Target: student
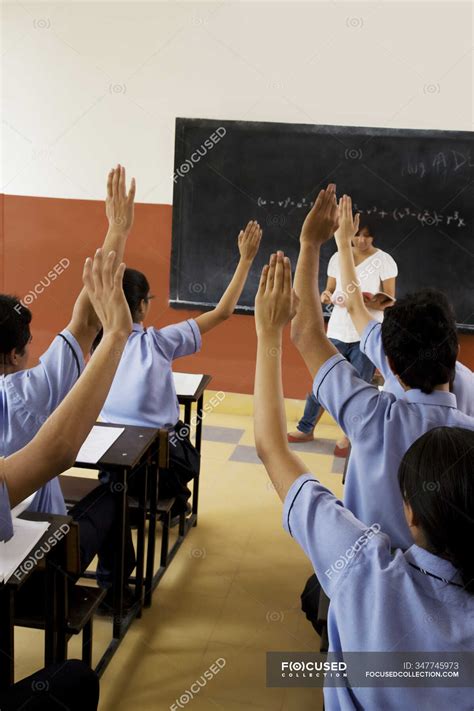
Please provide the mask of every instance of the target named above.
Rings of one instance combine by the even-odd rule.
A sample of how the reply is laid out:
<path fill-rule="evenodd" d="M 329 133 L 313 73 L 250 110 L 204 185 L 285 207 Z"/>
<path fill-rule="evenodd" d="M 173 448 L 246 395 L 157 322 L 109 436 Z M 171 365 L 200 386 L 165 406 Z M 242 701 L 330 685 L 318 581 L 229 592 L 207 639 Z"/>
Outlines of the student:
<path fill-rule="evenodd" d="M 20 450 L 0 460 L 0 542 L 9 540 L 13 534 L 11 510 L 54 477 L 72 466 L 80 448 L 98 417 L 132 327 L 129 309 L 123 294 L 122 282 L 125 265 L 121 264 L 114 272 L 115 253 L 111 252 L 104 260 L 100 249 L 92 260 L 86 260 L 83 277 L 88 296 L 103 327 L 104 335 L 85 372 L 77 381 L 72 389 L 30 441 Z M 7 709 L 20 708 L 16 703 L 19 699 L 26 704 L 22 708 L 44 709 L 67 708 L 94 711 L 98 701 L 97 681 L 84 671 L 82 663 L 68 661 L 64 667 L 46 669 L 26 679 L 0 695 L 0 707 Z M 51 684 L 50 690 L 56 699 L 34 697 L 32 687 L 28 696 L 29 681 L 41 681 L 43 690 L 45 680 Z M 5 379 L 2 375 L 0 382 L 3 391 Z M 5 358 L 0 359 L 0 368 L 4 366 Z"/>
<path fill-rule="evenodd" d="M 341 283 L 344 294 L 347 311 L 360 337 L 360 348 L 378 369 L 385 379 L 384 390 L 392 393 L 397 397 L 401 397 L 405 391 L 398 378 L 392 371 L 387 360 L 383 344 L 381 323 L 373 319 L 371 313 L 365 305 L 361 292 L 362 285 L 357 275 L 350 247 L 351 236 L 357 229 L 357 215 L 353 219 L 351 198 L 343 195 L 339 204 L 340 226 L 335 235 L 341 269 Z M 456 396 L 457 408 L 472 417 L 474 413 L 474 373 L 457 360 L 454 379 L 449 388 Z M 444 313 L 446 322 L 450 323 L 450 330 L 455 328 L 455 314 L 445 294 L 434 289 L 424 289 L 416 293 L 418 303 L 424 301 L 427 305 L 437 303 Z"/>
<path fill-rule="evenodd" d="M 340 352 L 354 367 L 362 379 L 370 383 L 375 369 L 373 364 L 360 348 L 360 337 L 352 322 L 346 307 L 346 298 L 341 279 L 340 255 L 337 251 L 330 259 L 327 270 L 328 278 L 325 291 L 321 295 L 321 303 L 326 304 L 334 303 L 327 327 L 327 336 Z M 389 254 L 373 245 L 375 232 L 374 227 L 366 220 L 354 231 L 349 248 L 353 256 L 357 277 L 362 285 L 363 291 L 375 294 L 382 291 L 391 296 L 395 295 L 397 268 L 395 261 Z M 312 441 L 315 426 L 323 410 L 312 392 L 307 397 L 304 414 L 297 426 L 297 431 L 288 434 L 288 441 L 293 442 Z M 349 441 L 345 437 L 338 441 L 334 452 L 335 456 L 347 457 Z M 381 322 L 383 318 L 383 307 L 378 306 L 368 311 L 373 319 Z"/>
<path fill-rule="evenodd" d="M 188 437 L 187 430 L 179 420 L 179 406 L 172 374 L 172 364 L 175 359 L 200 351 L 202 336 L 226 320 L 232 315 L 243 289 L 261 240 L 262 232 L 257 222 L 252 221 L 239 233 L 238 242 L 240 258 L 233 277 L 217 306 L 212 310 L 197 317 L 159 329 L 142 326 L 150 309 L 150 286 L 144 274 L 135 270 L 127 269 L 124 278 L 124 289 L 133 319 L 133 329 L 101 416 L 104 421 L 108 422 L 168 429 L 174 436 L 170 436 L 170 466 L 165 476 L 160 478 L 160 498 L 176 498 L 171 511 L 174 525 L 178 522 L 179 515 L 190 510 L 187 502 L 191 493 L 187 484 L 193 477 L 199 465 L 199 456 Z M 133 484 L 129 491 L 133 494 Z M 106 480 L 107 473 L 102 478 Z"/>
<path fill-rule="evenodd" d="M 352 446 L 346 474 L 344 504 L 365 524 L 379 523 L 397 548 L 406 549 L 414 542 L 403 512 L 403 504 L 397 484 L 397 471 L 404 453 L 416 439 L 430 429 L 440 426 L 457 426 L 474 430 L 474 419 L 457 410 L 456 396 L 449 391 L 449 384 L 454 376 L 458 346 L 457 332 L 438 303 L 420 302 L 416 297 L 405 297 L 386 310 L 382 328 L 382 336 L 390 368 L 400 379 L 407 392 L 399 399 L 364 382 L 349 363 L 337 351 L 325 334 L 322 314 L 316 289 L 321 244 L 331 238 L 337 226 L 337 207 L 334 186 L 330 187 L 322 192 L 303 224 L 300 240 L 300 251 L 295 277 L 295 289 L 300 299 L 300 309 L 292 324 L 291 333 L 293 341 L 303 357 L 314 380 L 313 391 L 323 406 L 333 417 L 349 438 Z"/>
<path fill-rule="evenodd" d="M 406 517 L 414 542 L 406 552 L 392 552 L 390 538 L 376 526 L 369 529 L 309 473 L 303 461 L 288 449 L 281 369 L 282 331 L 295 313 L 298 299 L 292 298 L 290 262 L 280 253 L 263 270 L 255 305 L 255 317 L 258 340 L 254 405 L 254 428 L 257 451 L 278 494 L 283 502 L 283 525 L 304 550 L 331 601 L 328 618 L 329 651 L 344 659 L 344 652 L 444 652 L 474 651 L 471 621 L 474 617 L 474 560 L 472 554 L 474 531 L 474 431 L 444 427 L 432 429 L 414 442 L 402 458 L 397 478 Z M 453 708 L 464 711 L 472 709 L 472 682 L 464 673 L 464 687 L 421 686 L 403 687 L 324 687 L 326 709 L 424 709 Z M 323 228 L 325 220 L 321 219 L 318 226 Z"/>
<path fill-rule="evenodd" d="M 46 353 L 42 355 L 38 366 L 28 369 L 31 313 L 19 300 L 7 295 L 0 295 L 0 355 L 3 365 L 2 371 L 4 376 L 0 422 L 2 433 L 0 455 L 6 456 L 19 450 L 32 439 L 48 416 L 54 411 L 84 370 L 84 357 L 89 351 L 100 324 L 84 288 L 75 303 L 70 323 L 53 341 Z M 100 485 L 69 511 L 80 527 L 81 567 L 86 569 L 96 554 L 99 554 L 98 581 L 102 588 L 111 588 L 114 553 L 114 530 L 119 521 L 119 499 L 110 488 Z M 134 178 L 127 195 L 125 168 L 119 165 L 109 172 L 107 183 L 106 213 L 109 225 L 103 248 L 107 252 L 114 250 L 120 263 L 127 239 L 133 224 L 135 188 Z M 56 477 L 38 491 L 28 510 L 64 515 L 66 508 L 59 481 Z M 130 530 L 128 530 L 126 546 L 126 571 L 129 575 L 135 566 L 135 558 Z"/>

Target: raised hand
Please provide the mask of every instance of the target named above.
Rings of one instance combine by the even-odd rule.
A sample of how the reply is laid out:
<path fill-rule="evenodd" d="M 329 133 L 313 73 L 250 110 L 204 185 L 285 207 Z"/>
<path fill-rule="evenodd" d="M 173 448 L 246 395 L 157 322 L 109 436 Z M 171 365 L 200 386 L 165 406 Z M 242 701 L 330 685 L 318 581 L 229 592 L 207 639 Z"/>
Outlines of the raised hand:
<path fill-rule="evenodd" d="M 85 263 L 83 273 L 83 282 L 92 305 L 103 327 L 104 335 L 110 334 L 129 335 L 133 327 L 130 309 L 125 298 L 122 283 L 126 264 L 122 263 L 114 270 L 116 254 L 112 251 L 104 259 L 102 250 L 98 249 L 92 261 L 89 257 Z"/>
<path fill-rule="evenodd" d="M 262 230 L 258 222 L 254 221 L 250 221 L 247 225 L 245 229 L 240 231 L 238 238 L 239 251 L 242 259 L 252 261 L 256 255 L 258 251 L 262 235 Z"/>
<path fill-rule="evenodd" d="M 314 204 L 304 221 L 299 242 L 311 243 L 317 245 L 321 245 L 332 237 L 338 226 L 338 216 L 337 203 L 335 191 L 335 184 L 329 184 L 327 189 L 320 191 Z"/>
<path fill-rule="evenodd" d="M 338 208 L 339 224 L 337 231 L 335 233 L 335 237 L 338 248 L 346 245 L 351 246 L 351 241 L 358 231 L 359 227 L 359 214 L 353 217 L 351 196 L 343 195 L 340 199 Z"/>
<path fill-rule="evenodd" d="M 136 185 L 135 178 L 132 178 L 129 191 L 127 195 L 126 188 L 126 176 L 125 167 L 118 164 L 116 168 L 111 170 L 108 175 L 107 186 L 106 209 L 106 215 L 109 222 L 109 228 L 118 231 L 127 233 L 131 230 L 134 219 L 134 201 L 136 189 Z"/>
<path fill-rule="evenodd" d="M 284 256 L 283 251 L 272 255 L 269 264 L 263 268 L 255 303 L 255 316 L 257 333 L 262 333 L 267 331 L 281 332 L 286 324 L 295 316 L 298 306 L 298 298 L 292 288 L 291 265 L 289 258 Z"/>

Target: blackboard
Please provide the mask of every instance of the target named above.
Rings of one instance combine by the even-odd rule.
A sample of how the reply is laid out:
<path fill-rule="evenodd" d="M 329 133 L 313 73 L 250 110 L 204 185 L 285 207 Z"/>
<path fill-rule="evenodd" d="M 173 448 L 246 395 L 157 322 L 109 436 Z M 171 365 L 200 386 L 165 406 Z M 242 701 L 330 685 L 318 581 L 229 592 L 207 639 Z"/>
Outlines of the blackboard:
<path fill-rule="evenodd" d="M 454 304 L 460 330 L 474 331 L 474 149 L 472 132 L 374 128 L 177 118 L 176 122 L 170 303 L 174 307 L 209 309 L 217 303 L 231 278 L 238 260 L 237 233 L 251 219 L 259 220 L 264 232 L 261 248 L 239 303 L 238 312 L 251 314 L 260 272 L 271 251 L 282 248 L 296 266 L 300 228 L 317 192 L 329 182 L 336 182 L 338 194 L 349 193 L 362 217 L 370 220 L 376 235 L 375 246 L 391 254 L 398 264 L 397 297 L 430 285 L 443 290 Z M 337 247 L 333 239 L 323 247 L 320 270 L 320 289 L 325 288 L 327 263 Z"/>

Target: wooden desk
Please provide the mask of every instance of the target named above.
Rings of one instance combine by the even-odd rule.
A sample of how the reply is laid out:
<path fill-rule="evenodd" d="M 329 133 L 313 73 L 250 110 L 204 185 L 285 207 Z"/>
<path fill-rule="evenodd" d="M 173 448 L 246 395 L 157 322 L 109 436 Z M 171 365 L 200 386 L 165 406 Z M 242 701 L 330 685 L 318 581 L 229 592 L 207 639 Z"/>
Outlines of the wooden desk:
<path fill-rule="evenodd" d="M 48 521 L 51 525 L 7 582 L 0 585 L 0 690 L 4 690 L 14 683 L 14 615 L 15 595 L 37 567 L 44 564 L 46 569 L 45 578 L 45 666 L 57 662 L 64 661 L 61 640 L 64 636 L 66 596 L 66 574 L 67 564 L 64 525 L 70 526 L 72 522 L 71 517 L 40 513 L 24 512 L 21 517 L 29 520 Z M 58 537 L 54 546 L 47 542 L 54 536 Z M 27 567 L 23 567 L 24 561 L 32 561 Z"/>
<path fill-rule="evenodd" d="M 197 419 L 195 433 L 195 447 L 201 455 L 202 438 L 203 406 L 204 393 L 212 380 L 212 376 L 204 374 L 198 387 L 193 395 L 184 395 L 177 393 L 179 404 L 184 406 L 184 422 L 191 430 L 191 416 L 193 403 L 196 403 L 196 415 Z M 193 481 L 193 495 L 192 510 L 191 525 L 196 526 L 197 524 L 200 470 Z"/>
<path fill-rule="evenodd" d="M 125 427 L 124 431 L 96 464 L 86 463 L 77 460 L 75 466 L 88 469 L 103 470 L 111 473 L 114 477 L 111 485 L 120 499 L 120 530 L 117 542 L 114 584 L 114 603 L 113 636 L 110 644 L 96 668 L 98 675 L 102 674 L 116 650 L 121 640 L 135 617 L 141 613 L 144 576 L 144 545 L 146 506 L 146 499 L 148 488 L 148 476 L 156 479 L 157 471 L 152 472 L 152 467 L 158 456 L 160 429 L 105 423 L 97 423 L 97 426 L 112 427 Z M 137 553 L 136 584 L 137 602 L 124 617 L 123 610 L 123 590 L 126 582 L 125 577 L 124 552 L 125 544 L 127 493 L 127 480 L 142 464 L 146 464 L 140 473 L 140 509 L 144 515 L 139 530 Z"/>

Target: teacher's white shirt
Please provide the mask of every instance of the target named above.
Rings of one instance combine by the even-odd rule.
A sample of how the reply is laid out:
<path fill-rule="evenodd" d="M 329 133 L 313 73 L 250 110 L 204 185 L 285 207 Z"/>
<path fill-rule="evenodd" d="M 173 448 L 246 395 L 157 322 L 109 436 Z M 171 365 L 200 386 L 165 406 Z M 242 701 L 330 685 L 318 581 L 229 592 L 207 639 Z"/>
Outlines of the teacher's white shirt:
<path fill-rule="evenodd" d="M 381 290 L 383 281 L 397 276 L 398 270 L 395 260 L 387 253 L 379 249 L 359 264 L 356 268 L 356 274 L 360 285 L 361 291 L 375 294 Z M 328 323 L 327 336 L 346 343 L 360 342 L 360 337 L 352 322 L 351 318 L 345 307 L 335 304 Z M 336 288 L 332 298 L 337 298 L 338 294 L 343 296 L 338 251 L 331 258 L 328 265 L 327 275 L 336 279 Z M 373 319 L 381 322 L 383 318 L 383 311 L 369 309 Z"/>

